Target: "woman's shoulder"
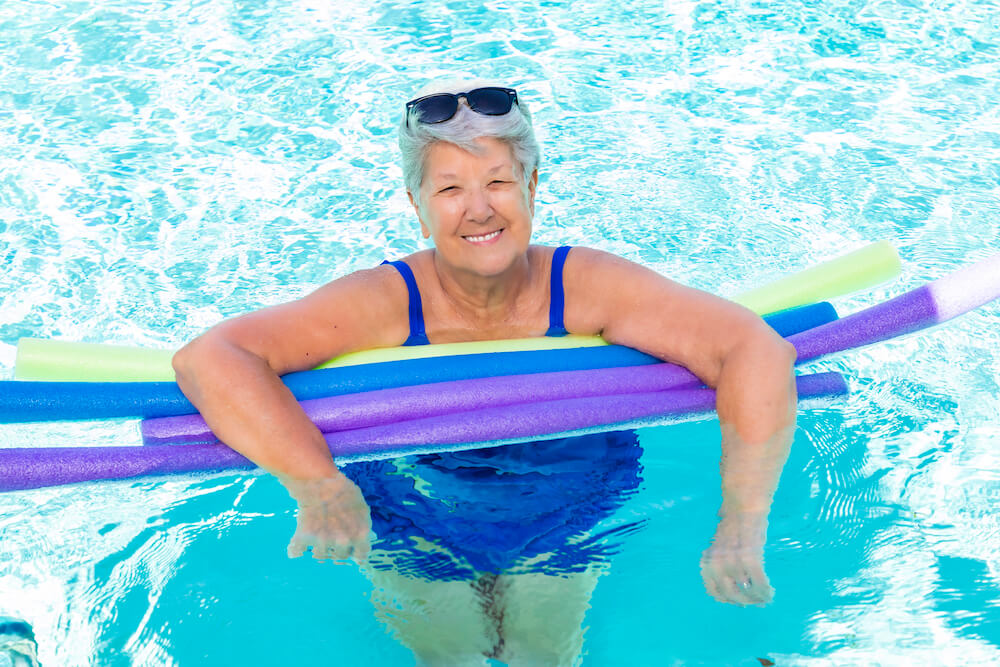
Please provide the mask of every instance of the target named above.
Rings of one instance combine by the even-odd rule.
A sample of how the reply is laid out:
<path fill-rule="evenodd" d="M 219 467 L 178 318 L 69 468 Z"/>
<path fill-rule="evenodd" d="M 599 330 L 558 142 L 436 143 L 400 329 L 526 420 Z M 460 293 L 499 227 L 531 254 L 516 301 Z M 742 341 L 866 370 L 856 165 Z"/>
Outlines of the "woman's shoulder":
<path fill-rule="evenodd" d="M 592 299 L 604 298 L 610 301 L 618 302 L 624 299 L 628 300 L 628 294 L 634 295 L 652 290 L 678 285 L 652 268 L 605 250 L 582 246 L 574 246 L 566 258 L 563 274 L 563 279 L 568 292 L 574 289 L 581 295 L 588 295 Z"/>
<path fill-rule="evenodd" d="M 574 333 L 587 334 L 601 334 L 608 325 L 636 307 L 646 295 L 669 281 L 651 269 L 621 256 L 600 249 L 583 246 L 574 246 L 567 255 L 563 269 L 563 281 L 566 303 L 565 321 L 567 329 Z"/>
<path fill-rule="evenodd" d="M 598 277 L 605 272 L 614 272 L 643 270 L 642 266 L 625 258 L 610 252 L 595 248 L 584 246 L 571 246 L 566 256 L 565 271 L 571 276 L 578 280 L 582 280 L 588 276 Z"/>
<path fill-rule="evenodd" d="M 563 247 L 569 248 L 563 256 L 561 276 L 564 287 L 568 292 L 574 288 L 583 295 L 597 288 L 606 287 L 607 278 L 615 274 L 627 273 L 631 269 L 641 269 L 640 265 L 635 264 L 621 257 L 605 251 L 585 246 L 549 246 L 531 245 L 529 249 L 529 257 L 540 269 L 539 273 L 547 277 L 554 265 L 557 250 Z"/>

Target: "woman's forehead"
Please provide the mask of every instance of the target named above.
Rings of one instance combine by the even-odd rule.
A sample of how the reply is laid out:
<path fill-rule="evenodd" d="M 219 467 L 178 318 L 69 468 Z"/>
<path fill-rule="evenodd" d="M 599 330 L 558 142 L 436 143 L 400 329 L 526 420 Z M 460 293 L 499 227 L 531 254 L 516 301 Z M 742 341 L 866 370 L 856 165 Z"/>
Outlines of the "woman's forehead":
<path fill-rule="evenodd" d="M 453 177 L 473 169 L 477 171 L 484 170 L 489 173 L 512 169 L 514 165 L 513 153 L 509 145 L 505 142 L 491 138 L 482 138 L 475 141 L 482 151 L 470 152 L 454 144 L 443 142 L 437 142 L 428 151 L 425 167 L 427 173 L 433 177 Z"/>

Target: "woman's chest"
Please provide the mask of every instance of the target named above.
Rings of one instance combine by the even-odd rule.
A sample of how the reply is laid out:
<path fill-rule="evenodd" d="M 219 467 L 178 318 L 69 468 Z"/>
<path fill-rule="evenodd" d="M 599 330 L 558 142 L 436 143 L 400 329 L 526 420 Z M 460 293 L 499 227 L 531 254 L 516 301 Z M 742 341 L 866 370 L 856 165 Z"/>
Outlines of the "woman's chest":
<path fill-rule="evenodd" d="M 424 318 L 426 335 L 432 343 L 443 343 L 537 337 L 544 336 L 549 327 L 549 300 L 548 290 L 535 287 L 529 293 L 520 295 L 516 303 L 510 307 L 482 313 L 463 312 L 442 295 L 429 295 L 424 304 Z"/>

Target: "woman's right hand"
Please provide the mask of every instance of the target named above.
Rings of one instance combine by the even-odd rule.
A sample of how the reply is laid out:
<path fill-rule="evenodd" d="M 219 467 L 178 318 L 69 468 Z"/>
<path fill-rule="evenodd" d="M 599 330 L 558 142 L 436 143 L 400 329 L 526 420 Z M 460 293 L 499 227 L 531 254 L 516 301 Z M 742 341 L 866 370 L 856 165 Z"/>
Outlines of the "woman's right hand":
<path fill-rule="evenodd" d="M 767 514 L 760 512 L 724 516 L 720 522 L 711 546 L 703 552 L 701 560 L 701 571 L 706 591 L 719 602 L 741 605 L 766 605 L 773 600 L 774 591 L 764 570 L 763 555 L 767 529 Z"/>
<path fill-rule="evenodd" d="M 341 473 L 337 472 L 329 477 L 313 479 L 302 479 L 279 475 L 278 479 L 298 504 L 297 529 L 286 550 L 290 558 L 300 557 L 311 547 L 313 557 L 318 560 L 342 560 L 351 559 L 360 564 L 366 559 L 370 551 L 372 539 L 370 509 L 357 485 Z"/>

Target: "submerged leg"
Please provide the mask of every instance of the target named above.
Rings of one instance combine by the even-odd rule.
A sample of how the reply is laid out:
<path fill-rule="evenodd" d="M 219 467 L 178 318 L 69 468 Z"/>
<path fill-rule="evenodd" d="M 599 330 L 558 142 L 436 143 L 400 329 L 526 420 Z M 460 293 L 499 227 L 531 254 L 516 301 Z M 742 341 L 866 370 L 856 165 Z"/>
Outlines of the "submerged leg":
<path fill-rule="evenodd" d="M 563 577 L 540 574 L 502 575 L 498 583 L 503 609 L 500 629 L 502 649 L 497 657 L 510 667 L 578 665 L 580 661 L 585 630 L 584 618 L 600 573 L 597 569 Z"/>
<path fill-rule="evenodd" d="M 396 639 L 413 651 L 419 665 L 442 666 L 486 665 L 486 656 L 493 652 L 497 638 L 494 622 L 485 616 L 483 601 L 477 588 L 468 581 L 429 581 L 402 575 L 394 571 L 365 568 L 366 574 L 374 586 L 372 598 L 376 616 Z"/>

